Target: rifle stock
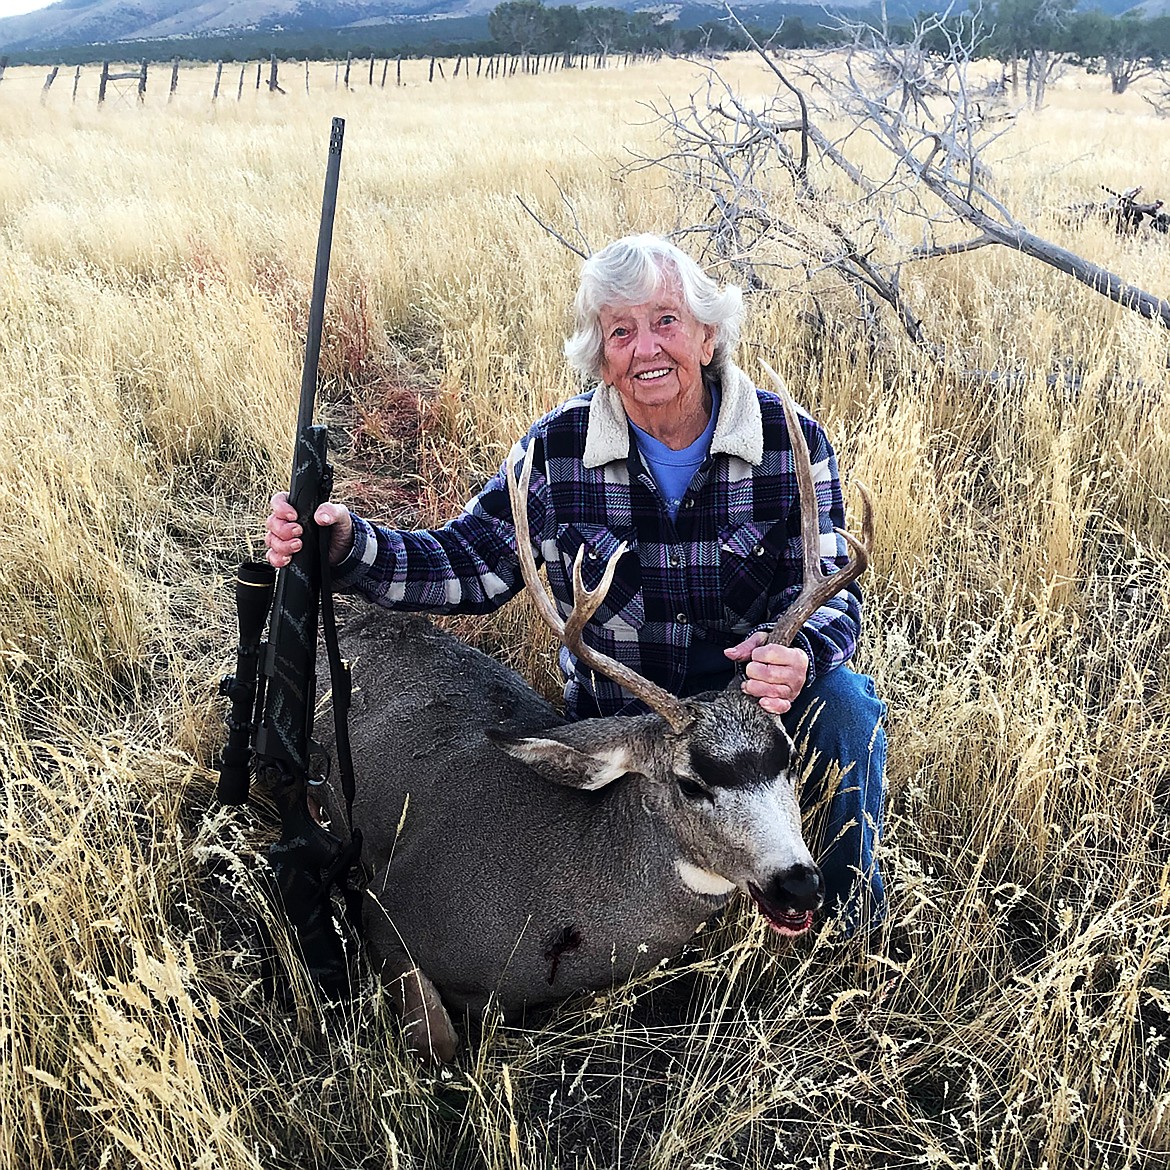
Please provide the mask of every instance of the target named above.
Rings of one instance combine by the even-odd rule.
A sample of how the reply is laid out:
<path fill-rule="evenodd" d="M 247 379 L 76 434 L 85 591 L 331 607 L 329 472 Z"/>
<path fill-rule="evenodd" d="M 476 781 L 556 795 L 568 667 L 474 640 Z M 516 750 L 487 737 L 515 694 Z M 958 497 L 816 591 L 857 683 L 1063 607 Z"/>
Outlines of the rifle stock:
<path fill-rule="evenodd" d="M 265 683 L 255 741 L 256 756 L 269 760 L 283 762 L 295 770 L 307 773 L 309 748 L 312 739 L 316 676 L 317 635 L 321 593 L 320 530 L 313 517 L 316 508 L 330 497 L 332 474 L 327 458 L 327 429 L 322 426 L 311 426 L 298 433 L 290 497 L 303 531 L 301 548 L 278 574 L 267 645 L 260 667 Z"/>

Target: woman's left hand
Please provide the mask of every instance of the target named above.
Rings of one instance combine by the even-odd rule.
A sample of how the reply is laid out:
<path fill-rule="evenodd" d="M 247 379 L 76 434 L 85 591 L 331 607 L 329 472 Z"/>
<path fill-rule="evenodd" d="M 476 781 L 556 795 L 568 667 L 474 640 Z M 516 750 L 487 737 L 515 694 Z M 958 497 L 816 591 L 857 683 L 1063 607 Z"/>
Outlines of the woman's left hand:
<path fill-rule="evenodd" d="M 746 662 L 746 677 L 740 688 L 746 693 L 757 697 L 762 708 L 772 714 L 783 715 L 789 710 L 806 682 L 809 662 L 807 654 L 803 650 L 786 646 L 766 644 L 767 633 L 760 631 L 737 645 L 726 649 L 724 653 L 735 662 Z"/>

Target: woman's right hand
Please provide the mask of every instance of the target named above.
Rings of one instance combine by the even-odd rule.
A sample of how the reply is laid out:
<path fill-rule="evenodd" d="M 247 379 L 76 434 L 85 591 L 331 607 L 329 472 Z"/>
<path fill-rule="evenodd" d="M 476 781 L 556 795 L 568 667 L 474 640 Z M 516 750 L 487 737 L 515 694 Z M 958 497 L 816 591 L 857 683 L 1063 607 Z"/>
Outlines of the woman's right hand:
<path fill-rule="evenodd" d="M 270 513 L 267 518 L 265 542 L 267 547 L 266 558 L 276 568 L 287 566 L 296 552 L 302 548 L 302 527 L 297 521 L 297 512 L 289 502 L 287 492 L 281 491 L 272 496 Z M 353 544 L 353 526 L 351 514 L 345 506 L 328 502 L 320 504 L 313 516 L 317 525 L 329 530 L 329 560 L 331 565 L 336 565 L 348 554 Z"/>

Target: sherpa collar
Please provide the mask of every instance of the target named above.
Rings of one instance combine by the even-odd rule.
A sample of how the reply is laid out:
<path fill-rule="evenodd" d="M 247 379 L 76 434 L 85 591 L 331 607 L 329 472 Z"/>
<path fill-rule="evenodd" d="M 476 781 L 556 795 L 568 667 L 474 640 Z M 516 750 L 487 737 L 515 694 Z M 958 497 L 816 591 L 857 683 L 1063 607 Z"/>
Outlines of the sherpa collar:
<path fill-rule="evenodd" d="M 756 388 L 749 377 L 729 360 L 711 369 L 723 391 L 710 453 L 736 456 L 753 465 L 759 465 L 763 455 L 763 423 Z M 630 441 L 628 419 L 618 391 L 610 385 L 598 384 L 591 399 L 585 449 L 583 461 L 586 468 L 597 468 L 609 462 L 628 459 Z"/>

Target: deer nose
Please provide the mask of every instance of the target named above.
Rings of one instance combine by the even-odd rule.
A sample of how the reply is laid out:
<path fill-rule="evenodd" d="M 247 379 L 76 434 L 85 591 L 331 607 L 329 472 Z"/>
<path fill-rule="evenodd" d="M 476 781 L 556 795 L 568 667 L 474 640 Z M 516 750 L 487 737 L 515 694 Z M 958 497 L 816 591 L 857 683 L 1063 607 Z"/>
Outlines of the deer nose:
<path fill-rule="evenodd" d="M 818 910 L 823 900 L 824 884 L 819 867 L 802 864 L 796 864 L 777 874 L 770 880 L 766 893 L 767 900 L 773 904 L 786 906 L 798 911 Z"/>

